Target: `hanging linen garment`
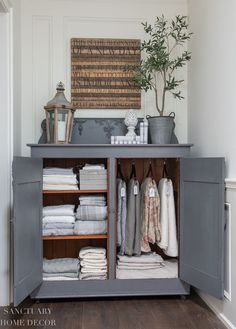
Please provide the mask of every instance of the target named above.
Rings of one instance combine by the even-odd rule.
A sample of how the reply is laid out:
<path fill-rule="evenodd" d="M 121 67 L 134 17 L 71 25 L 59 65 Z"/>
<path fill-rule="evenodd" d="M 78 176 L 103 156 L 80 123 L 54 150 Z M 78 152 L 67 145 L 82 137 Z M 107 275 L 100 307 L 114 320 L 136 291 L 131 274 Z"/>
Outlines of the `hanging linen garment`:
<path fill-rule="evenodd" d="M 141 233 L 142 237 L 141 242 L 141 252 L 152 252 L 149 243 L 155 244 L 159 242 L 161 238 L 160 212 L 160 200 L 158 191 L 157 186 L 155 182 L 151 177 L 146 177 L 141 186 Z"/>
<path fill-rule="evenodd" d="M 127 193 L 128 194 L 127 199 L 127 215 L 125 235 L 125 254 L 130 256 L 133 255 L 141 255 L 141 238 L 140 215 L 140 199 L 139 182 L 133 178 L 129 181 Z"/>
<path fill-rule="evenodd" d="M 162 178 L 159 183 L 158 190 L 160 195 L 161 203 L 161 211 L 160 215 L 161 227 L 162 236 L 160 241 L 157 245 L 163 250 L 165 254 L 171 257 L 178 257 L 178 248 L 177 233 L 176 222 L 175 207 L 174 196 L 173 185 L 171 180 L 166 178 Z"/>
<path fill-rule="evenodd" d="M 119 255 L 124 255 L 125 251 L 125 232 L 126 228 L 127 208 L 127 204 L 126 206 L 127 200 L 126 193 L 127 193 L 126 189 L 126 185 L 125 181 L 119 178 L 117 180 L 117 246 L 120 247 Z"/>

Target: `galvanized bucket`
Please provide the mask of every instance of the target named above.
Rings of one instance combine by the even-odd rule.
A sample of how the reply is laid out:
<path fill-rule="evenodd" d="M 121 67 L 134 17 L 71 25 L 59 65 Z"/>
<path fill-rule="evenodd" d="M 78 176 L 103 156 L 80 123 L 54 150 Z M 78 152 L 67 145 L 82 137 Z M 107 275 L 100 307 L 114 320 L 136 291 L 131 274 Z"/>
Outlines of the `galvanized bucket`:
<path fill-rule="evenodd" d="M 156 116 L 152 117 L 148 115 L 147 117 L 149 125 L 151 141 L 152 144 L 170 144 L 175 125 L 174 122 L 175 114 L 176 113 L 172 112 L 167 116 Z"/>

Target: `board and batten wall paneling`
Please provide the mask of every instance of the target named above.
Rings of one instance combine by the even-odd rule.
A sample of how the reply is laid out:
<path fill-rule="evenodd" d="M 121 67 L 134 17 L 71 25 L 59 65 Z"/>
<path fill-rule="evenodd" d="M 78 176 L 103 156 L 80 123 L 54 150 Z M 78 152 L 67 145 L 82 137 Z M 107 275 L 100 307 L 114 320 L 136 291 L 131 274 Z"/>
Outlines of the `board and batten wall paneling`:
<path fill-rule="evenodd" d="M 19 13 L 21 17 L 21 104 L 22 115 L 21 130 L 21 153 L 26 156 L 30 153 L 25 143 L 37 142 L 40 135 L 40 124 L 44 114 L 43 107 L 55 93 L 56 84 L 61 80 L 65 83 L 67 97 L 70 99 L 70 38 L 103 38 L 144 39 L 145 35 L 141 22 L 145 21 L 153 22 L 156 16 L 164 14 L 168 19 L 178 14 L 187 15 L 187 0 L 140 0 L 136 1 L 130 0 L 125 1 L 105 0 L 98 1 L 92 0 L 87 1 L 81 0 L 34 0 L 12 0 L 14 6 L 21 1 L 21 7 Z M 187 142 L 187 65 L 176 77 L 185 80 L 182 88 L 185 99 L 180 102 L 169 95 L 166 106 L 167 112 L 176 111 L 176 133 L 180 142 Z M 126 110 L 106 110 L 76 110 L 76 117 L 125 117 Z M 156 115 L 153 93 L 146 94 L 142 92 L 141 110 L 136 110 L 139 118 L 146 114 Z"/>
<path fill-rule="evenodd" d="M 21 106 L 21 99 L 22 95 L 21 90 L 21 61 L 22 57 L 21 50 L 22 45 L 21 40 L 21 17 L 20 13 L 21 3 L 16 1 L 13 11 L 12 16 L 12 22 L 14 22 L 12 27 L 13 31 L 13 91 L 14 95 L 13 100 L 13 152 L 14 156 L 21 156 L 21 148 L 22 144 L 21 140 L 22 136 L 21 131 L 21 123 L 22 119 Z"/>
<path fill-rule="evenodd" d="M 0 179 L 1 183 L 0 206 L 0 306 L 5 306 L 9 304 L 10 300 L 10 224 L 12 200 L 12 195 L 11 164 L 13 156 L 13 118 L 12 95 L 12 15 L 12 11 L 5 6 L 4 12 L 0 7 L 0 90 L 0 103 L 1 113 L 0 130 L 1 164 Z"/>
<path fill-rule="evenodd" d="M 51 96 L 51 91 L 53 87 L 52 82 L 52 45 L 52 16 L 33 16 L 33 62 L 32 64 L 33 68 L 32 72 L 33 76 L 33 107 L 35 115 L 34 121 L 35 123 L 34 131 L 35 133 L 35 141 L 40 134 L 41 128 L 39 123 L 44 119 L 45 115 L 44 108 L 39 104 L 43 104 L 45 98 L 49 99 Z"/>

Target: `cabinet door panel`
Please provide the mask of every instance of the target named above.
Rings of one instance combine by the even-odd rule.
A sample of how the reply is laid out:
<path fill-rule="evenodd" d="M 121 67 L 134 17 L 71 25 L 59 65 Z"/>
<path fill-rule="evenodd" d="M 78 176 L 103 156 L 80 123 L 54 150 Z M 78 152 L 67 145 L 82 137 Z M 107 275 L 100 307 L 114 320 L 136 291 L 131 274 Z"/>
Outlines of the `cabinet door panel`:
<path fill-rule="evenodd" d="M 223 274 L 223 253 L 224 221 L 224 158 L 187 158 L 181 160 L 181 175 L 180 208 L 181 212 L 180 217 L 180 278 L 193 286 L 218 298 L 222 298 L 224 289 Z"/>
<path fill-rule="evenodd" d="M 15 157 L 13 163 L 13 195 L 14 199 L 12 227 L 13 253 L 13 258 L 14 302 L 15 306 L 25 299 L 42 281 L 42 223 L 42 159 L 31 158 Z"/>

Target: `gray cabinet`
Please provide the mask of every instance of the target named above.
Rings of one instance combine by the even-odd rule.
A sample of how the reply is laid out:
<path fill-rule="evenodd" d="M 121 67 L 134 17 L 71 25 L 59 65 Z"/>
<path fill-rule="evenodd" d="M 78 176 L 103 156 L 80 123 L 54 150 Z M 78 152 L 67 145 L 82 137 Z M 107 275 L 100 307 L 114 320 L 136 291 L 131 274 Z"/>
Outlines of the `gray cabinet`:
<path fill-rule="evenodd" d="M 186 159 L 182 159 L 180 170 L 181 174 L 180 197 L 181 218 L 180 223 L 180 278 L 184 281 L 218 298 L 223 298 L 224 286 L 223 276 L 224 234 L 224 159 L 220 158 L 190 158 Z"/>
<path fill-rule="evenodd" d="M 42 281 L 42 240 L 41 235 L 42 229 L 41 225 L 42 194 L 42 160 L 35 158 L 15 158 L 13 164 L 13 178 L 14 208 L 12 224 L 12 229 L 13 251 L 14 255 L 13 259 L 14 292 L 14 304 L 17 305 L 33 291 Z"/>
<path fill-rule="evenodd" d="M 31 158 L 15 158 L 13 166 L 14 205 L 14 218 L 12 226 L 14 255 L 14 304 L 18 305 L 28 294 L 33 298 L 57 298 L 111 296 L 172 295 L 185 295 L 189 293 L 189 285 L 196 287 L 219 298 L 223 298 L 223 243 L 224 221 L 224 158 L 189 158 L 191 144 L 182 145 L 160 146 L 152 145 L 140 146 L 82 145 L 44 145 L 37 144 L 31 145 Z M 109 229 L 108 253 L 109 263 L 109 279 L 102 281 L 80 281 L 50 282 L 42 281 L 42 265 L 43 249 L 41 221 L 42 195 L 42 174 L 43 160 L 47 158 L 56 159 L 92 159 L 101 158 L 106 159 L 109 167 L 108 175 Z M 179 278 L 165 279 L 119 280 L 115 278 L 116 253 L 115 249 L 116 225 L 115 219 L 116 163 L 118 158 L 123 159 L 129 158 L 140 159 L 178 159 L 178 170 L 179 202 L 179 240 L 180 244 L 179 263 Z"/>

